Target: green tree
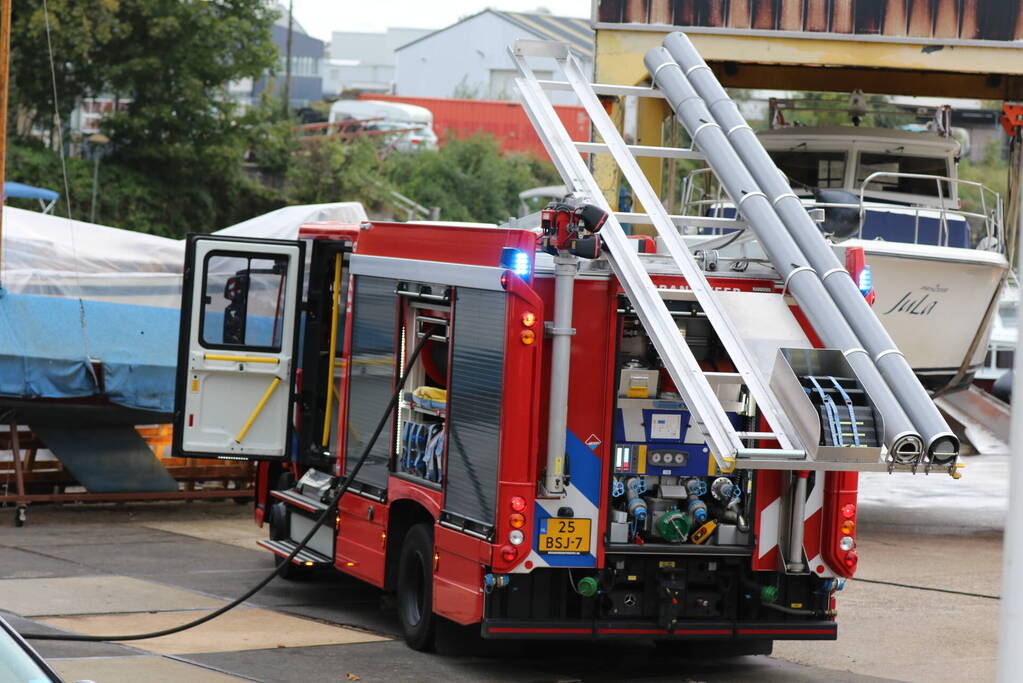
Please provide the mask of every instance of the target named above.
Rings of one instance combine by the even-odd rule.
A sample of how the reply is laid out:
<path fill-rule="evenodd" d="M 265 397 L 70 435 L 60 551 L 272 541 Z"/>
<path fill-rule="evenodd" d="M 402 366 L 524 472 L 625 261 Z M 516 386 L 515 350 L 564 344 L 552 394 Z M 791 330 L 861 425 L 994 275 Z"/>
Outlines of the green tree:
<path fill-rule="evenodd" d="M 346 143 L 337 140 L 309 138 L 304 150 L 292 156 L 286 174 L 285 192 L 290 202 L 298 204 L 308 204 L 341 201 L 360 201 L 369 209 L 379 209 L 387 200 L 389 185 L 382 177 L 382 168 L 377 156 L 377 146 L 369 139 L 358 139 Z"/>
<path fill-rule="evenodd" d="M 104 48 L 115 37 L 125 34 L 128 29 L 119 16 L 121 0 L 47 0 L 48 16 L 39 0 L 12 0 L 12 40 L 10 61 L 11 81 L 9 88 L 12 104 L 10 116 L 20 115 L 25 131 L 35 125 L 49 130 L 54 124 L 54 85 L 51 78 L 50 45 L 53 53 L 53 69 L 58 97 L 57 110 L 64 122 L 80 99 L 100 93 L 104 85 Z M 47 18 L 49 22 L 49 42 L 47 35 Z"/>
<path fill-rule="evenodd" d="M 519 192 L 534 186 L 549 185 L 559 182 L 551 163 L 520 154 L 501 154 L 497 143 L 492 137 L 477 135 L 461 140 L 448 136 L 448 142 L 440 150 L 391 155 L 385 162 L 386 176 L 398 191 L 425 206 L 441 207 L 441 215 L 444 220 L 500 222 L 517 213 Z"/>
<path fill-rule="evenodd" d="M 100 197 L 96 219 L 111 225 L 172 235 L 215 229 L 280 205 L 284 201 L 244 173 L 242 161 L 248 149 L 268 136 L 280 123 L 257 112 L 241 113 L 226 91 L 231 81 L 260 77 L 275 65 L 277 53 L 269 32 L 276 15 L 263 0 L 48 0 L 46 9 L 36 0 L 14 0 L 12 59 L 12 116 L 23 122 L 20 132 L 53 126 L 54 103 L 50 67 L 51 51 L 56 74 L 57 108 L 65 126 L 71 110 L 82 98 L 106 93 L 126 103 L 127 110 L 103 119 L 102 128 L 112 141 L 101 164 Z M 10 171 L 25 181 L 60 187 L 61 167 L 36 143 L 28 141 Z M 91 191 L 91 161 L 68 159 L 71 207 L 76 209 L 88 204 L 77 199 Z M 290 150 L 268 149 L 266 156 L 279 166 Z"/>
<path fill-rule="evenodd" d="M 229 173 L 238 169 L 238 159 L 245 143 L 249 121 L 237 114 L 237 106 L 226 93 L 227 83 L 244 78 L 257 78 L 275 64 L 277 54 L 269 33 L 276 14 L 261 0 L 186 1 L 176 0 L 120 0 L 119 19 L 127 26 L 104 45 L 104 79 L 112 91 L 131 99 L 126 112 L 112 116 L 104 125 L 122 158 L 146 165 L 155 164 L 168 170 L 203 174 Z"/>

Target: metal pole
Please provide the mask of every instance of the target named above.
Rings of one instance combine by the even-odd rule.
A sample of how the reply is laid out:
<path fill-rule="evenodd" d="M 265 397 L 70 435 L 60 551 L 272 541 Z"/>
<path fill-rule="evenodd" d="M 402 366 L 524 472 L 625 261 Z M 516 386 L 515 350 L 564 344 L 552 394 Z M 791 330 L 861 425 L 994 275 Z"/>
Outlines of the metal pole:
<path fill-rule="evenodd" d="M 3 258 L 3 207 L 5 200 L 3 186 L 6 176 L 6 155 L 9 78 L 9 64 L 11 21 L 11 0 L 2 0 L 2 16 L 0 16 L 0 268 L 2 268 Z M 2 285 L 2 272 L 0 272 L 0 285 Z"/>
<path fill-rule="evenodd" d="M 1020 577 L 1023 573 L 1023 465 L 1019 460 L 1019 454 L 1023 452 L 1023 375 L 1023 364 L 1019 361 L 1023 353 L 1023 335 L 1019 335 L 1015 354 L 1011 416 L 1010 449 L 1009 503 L 1004 534 L 1003 568 L 1000 623 L 1000 636 L 997 680 L 1001 683 L 1009 683 L 1018 680 L 1019 671 L 1023 669 L 1023 650 L 1020 646 L 1023 641 L 1023 591 L 1020 587 Z M 1013 188 L 1018 193 L 1023 187 L 1023 153 L 1020 157 L 1020 172 L 1017 176 L 1017 187 Z M 1019 234 L 1023 234 L 1023 210 L 1019 214 Z M 1016 258 L 1017 274 L 1023 258 Z M 1023 250 L 1023 240 L 1017 240 L 1017 248 Z M 1023 134 L 1017 127 L 1016 136 Z"/>
<path fill-rule="evenodd" d="M 730 144 L 724 132 L 683 74 L 682 68 L 664 48 L 653 48 L 646 53 L 644 61 L 654 81 L 693 140 L 694 146 L 698 145 L 737 209 L 747 220 L 768 257 L 785 281 L 785 287 L 794 297 L 813 328 L 827 346 L 842 350 L 846 360 L 884 420 L 885 431 L 884 442 L 892 459 L 901 464 L 916 464 L 922 456 L 923 445 L 919 435 L 843 316 L 835 306 L 818 276 L 785 228 L 770 202 Z"/>
<path fill-rule="evenodd" d="M 288 118 L 290 110 L 290 89 L 292 69 L 292 45 L 293 23 L 293 0 L 289 0 L 288 17 L 288 22 L 286 42 L 285 85 L 284 83 L 282 109 L 283 115 Z"/>
<path fill-rule="evenodd" d="M 958 455 L 959 442 L 888 333 L 880 323 L 849 274 L 834 253 L 781 173 L 720 83 L 685 34 L 676 32 L 665 38 L 664 45 L 698 96 L 704 100 L 713 118 L 727 133 L 727 140 L 772 205 L 788 233 L 823 283 L 827 293 L 853 331 L 858 346 L 864 347 L 914 429 L 922 435 L 930 462 L 950 466 Z"/>
<path fill-rule="evenodd" d="M 95 154 L 94 169 L 94 174 L 92 188 L 92 193 L 90 215 L 90 223 L 95 223 L 95 216 L 97 196 L 98 172 L 100 156 L 98 150 Z"/>
<path fill-rule="evenodd" d="M 809 471 L 797 471 L 792 474 L 795 478 L 794 490 L 791 494 L 791 506 L 789 544 L 789 548 L 786 559 L 786 565 L 789 572 L 798 573 L 803 571 L 805 567 L 803 560 L 803 544 L 805 529 L 806 496 Z"/>
<path fill-rule="evenodd" d="M 555 256 L 555 300 L 553 324 L 549 332 L 553 337 L 552 345 L 547 453 L 547 463 L 544 480 L 545 493 L 552 495 L 562 495 L 565 489 L 564 474 L 564 461 L 566 450 L 566 440 L 571 337 L 576 331 L 572 328 L 574 284 L 578 268 L 578 258 L 568 254 Z"/>

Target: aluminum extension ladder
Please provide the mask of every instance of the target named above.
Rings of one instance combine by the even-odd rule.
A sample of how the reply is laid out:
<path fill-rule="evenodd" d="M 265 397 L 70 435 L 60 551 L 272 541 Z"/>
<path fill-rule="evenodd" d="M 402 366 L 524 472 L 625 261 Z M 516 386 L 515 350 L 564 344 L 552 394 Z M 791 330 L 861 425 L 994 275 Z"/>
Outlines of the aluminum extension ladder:
<path fill-rule="evenodd" d="M 688 223 L 683 216 L 670 216 L 638 165 L 636 156 L 704 158 L 698 151 L 663 147 L 627 145 L 598 99 L 599 94 L 659 97 L 660 93 L 652 88 L 592 85 L 566 44 L 548 41 L 518 40 L 510 51 L 521 76 L 515 80 L 526 112 L 561 176 L 574 196 L 608 211 L 608 219 L 600 231 L 612 267 L 707 442 L 719 467 L 727 472 L 738 463 L 745 467 L 806 467 L 806 453 L 791 422 L 730 317 L 675 226 Z M 671 314 L 621 226 L 620 221 L 650 223 L 662 239 L 675 266 L 685 278 L 773 432 L 738 432 L 732 425 L 705 374 L 672 319 Z M 610 153 L 648 214 L 614 212 L 580 153 Z M 604 143 L 573 141 L 558 117 L 546 91 L 573 90 Z M 556 59 L 567 81 L 539 81 L 526 60 L 530 57 Z M 778 441 L 780 449 L 750 448 L 742 444 L 742 439 L 766 439 Z M 729 227 L 739 221 L 727 220 Z M 701 226 L 709 219 L 700 219 Z"/>

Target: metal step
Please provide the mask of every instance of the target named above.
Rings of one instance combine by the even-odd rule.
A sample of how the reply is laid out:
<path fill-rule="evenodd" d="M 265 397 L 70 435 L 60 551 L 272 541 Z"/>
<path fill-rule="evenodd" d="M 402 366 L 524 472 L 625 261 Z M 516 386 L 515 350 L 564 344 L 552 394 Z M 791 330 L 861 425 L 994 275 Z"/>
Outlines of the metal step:
<path fill-rule="evenodd" d="M 278 499 L 295 506 L 309 513 L 319 513 L 326 509 L 326 505 L 317 499 L 306 496 L 292 489 L 286 490 L 274 490 L 270 492 L 272 497 Z"/>
<path fill-rule="evenodd" d="M 304 547 L 292 560 L 293 564 L 309 567 L 332 567 L 334 563 L 332 559 L 314 550 Z M 288 558 L 297 546 L 297 542 L 290 540 L 259 540 L 256 544 L 270 551 L 281 558 Z"/>

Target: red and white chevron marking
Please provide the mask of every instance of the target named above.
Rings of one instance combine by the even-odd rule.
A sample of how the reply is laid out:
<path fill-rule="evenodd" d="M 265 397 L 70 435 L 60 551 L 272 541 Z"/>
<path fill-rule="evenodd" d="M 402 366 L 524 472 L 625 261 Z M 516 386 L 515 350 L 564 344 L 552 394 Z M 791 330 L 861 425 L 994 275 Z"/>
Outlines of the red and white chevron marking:
<path fill-rule="evenodd" d="M 783 472 L 771 470 L 760 470 L 755 473 L 756 499 L 756 511 L 754 527 L 756 542 L 752 565 L 753 571 L 774 571 L 781 568 L 781 558 L 778 547 L 782 525 L 781 512 L 781 504 Z"/>
<path fill-rule="evenodd" d="M 756 543 L 752 569 L 756 571 L 772 571 L 781 569 L 784 563 L 779 544 L 787 520 L 782 519 L 782 507 L 783 486 L 786 476 L 785 472 L 764 470 L 756 473 L 757 498 L 755 527 Z M 817 473 L 810 484 L 804 512 L 804 536 L 803 547 L 810 571 L 822 577 L 836 576 L 822 559 L 821 554 L 825 477 L 823 473 Z"/>
<path fill-rule="evenodd" d="M 824 493 L 826 476 L 824 472 L 817 472 L 813 477 L 813 482 L 809 491 L 804 514 L 804 533 L 803 548 L 810 571 L 822 577 L 831 577 L 836 576 L 824 562 L 821 556 Z"/>

